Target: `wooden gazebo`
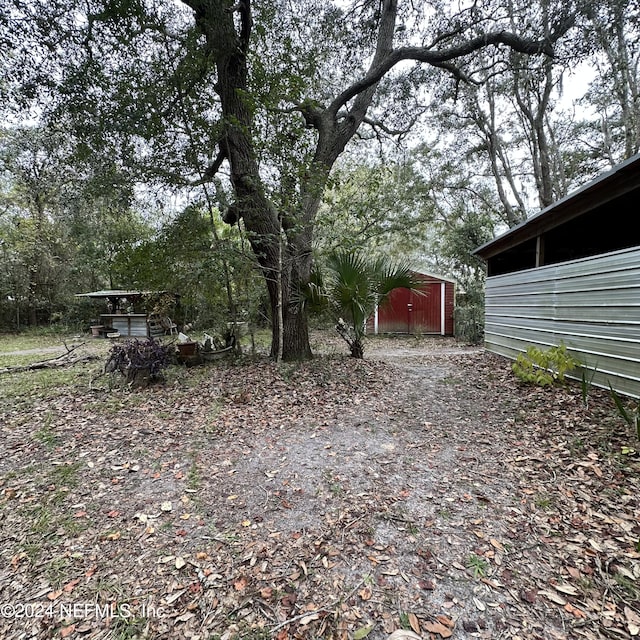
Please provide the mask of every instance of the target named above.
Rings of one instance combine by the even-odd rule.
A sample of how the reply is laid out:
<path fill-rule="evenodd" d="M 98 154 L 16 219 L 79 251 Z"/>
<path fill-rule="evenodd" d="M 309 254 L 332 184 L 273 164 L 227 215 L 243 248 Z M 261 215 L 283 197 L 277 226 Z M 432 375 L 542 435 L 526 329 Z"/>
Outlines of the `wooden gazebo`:
<path fill-rule="evenodd" d="M 172 330 L 176 325 L 166 316 L 155 316 L 142 307 L 144 299 L 153 296 L 170 295 L 177 301 L 179 295 L 172 292 L 162 291 L 119 290 L 103 290 L 80 294 L 75 296 L 104 301 L 104 312 L 100 314 L 99 324 L 91 327 L 95 335 L 104 336 L 114 333 L 129 337 L 144 337 Z"/>

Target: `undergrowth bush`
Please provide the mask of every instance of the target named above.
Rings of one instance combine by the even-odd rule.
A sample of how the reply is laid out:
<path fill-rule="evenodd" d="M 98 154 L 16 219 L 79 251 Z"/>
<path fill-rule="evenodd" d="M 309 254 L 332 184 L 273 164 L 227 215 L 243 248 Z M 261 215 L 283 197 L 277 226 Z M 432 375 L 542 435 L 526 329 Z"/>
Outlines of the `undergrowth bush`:
<path fill-rule="evenodd" d="M 135 386 L 142 386 L 162 378 L 162 372 L 171 362 L 173 347 L 162 343 L 151 338 L 143 340 L 136 339 L 114 344 L 110 349 L 104 371 L 108 373 L 120 372 L 125 378 L 127 382 Z"/>
<path fill-rule="evenodd" d="M 468 304 L 459 306 L 454 309 L 454 319 L 455 327 L 454 334 L 458 340 L 472 344 L 481 344 L 484 339 L 484 304 Z"/>
<path fill-rule="evenodd" d="M 534 346 L 528 346 L 526 353 L 520 353 L 512 366 L 513 373 L 522 381 L 543 386 L 550 386 L 556 383 L 565 384 L 565 374 L 580 366 L 580 363 L 569 354 L 565 345 L 560 345 L 544 350 Z"/>

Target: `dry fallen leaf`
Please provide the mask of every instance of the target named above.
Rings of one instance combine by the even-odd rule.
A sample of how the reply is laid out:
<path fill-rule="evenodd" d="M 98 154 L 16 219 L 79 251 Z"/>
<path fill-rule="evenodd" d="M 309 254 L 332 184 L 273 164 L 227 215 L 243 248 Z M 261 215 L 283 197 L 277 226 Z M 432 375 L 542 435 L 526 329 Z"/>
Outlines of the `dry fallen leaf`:
<path fill-rule="evenodd" d="M 586 618 L 586 614 L 580 609 L 576 607 L 569 603 L 567 603 L 564 607 L 565 610 L 576 617 L 581 618 Z"/>
<path fill-rule="evenodd" d="M 176 556 L 172 555 L 165 555 L 167 556 L 162 556 L 158 559 L 158 563 L 161 564 L 166 564 L 174 561 Z"/>
<path fill-rule="evenodd" d="M 444 638 L 448 638 L 452 636 L 453 631 L 446 626 L 438 622 L 426 622 L 424 625 L 425 629 L 431 633 L 437 634 Z"/>
<path fill-rule="evenodd" d="M 248 579 L 242 575 L 233 582 L 234 589 L 239 592 L 244 590 L 247 587 L 248 583 Z"/>
<path fill-rule="evenodd" d="M 552 592 L 548 590 L 539 590 L 537 594 L 542 595 L 551 601 L 562 606 L 568 603 L 563 597 L 556 593 Z"/>
<path fill-rule="evenodd" d="M 419 621 L 417 617 L 414 613 L 409 613 L 408 615 L 409 625 L 410 623 L 412 629 L 415 633 L 419 635 L 421 631 Z"/>
<path fill-rule="evenodd" d="M 76 579 L 72 580 L 63 587 L 64 592 L 69 593 L 71 592 L 80 581 L 79 577 Z"/>
<path fill-rule="evenodd" d="M 386 640 L 422 640 L 421 636 L 420 636 L 413 632 L 408 630 L 401 629 L 395 631 L 388 636 Z"/>
<path fill-rule="evenodd" d="M 436 615 L 436 620 L 441 623 L 453 629 L 455 626 L 455 621 L 451 618 L 445 615 L 441 614 L 437 616 Z"/>
<path fill-rule="evenodd" d="M 640 635 L 640 616 L 628 606 L 624 606 L 624 612 L 628 631 L 631 636 L 636 636 Z"/>
<path fill-rule="evenodd" d="M 372 595 L 372 590 L 370 586 L 367 586 L 358 592 L 362 600 L 366 601 L 371 599 Z"/>
<path fill-rule="evenodd" d="M 496 549 L 500 551 L 504 551 L 504 546 L 497 540 L 493 538 L 490 539 L 490 544 Z"/>
<path fill-rule="evenodd" d="M 571 577 L 575 579 L 579 579 L 580 577 L 580 572 L 577 568 L 569 566 L 568 568 L 567 566 L 567 571 Z"/>
<path fill-rule="evenodd" d="M 562 593 L 570 595 L 577 595 L 578 591 L 576 587 L 566 583 L 562 583 L 564 584 L 553 585 L 556 590 Z"/>
<path fill-rule="evenodd" d="M 319 617 L 320 617 L 318 613 L 314 613 L 306 616 L 302 618 L 299 622 L 300 626 L 305 626 L 309 624 L 311 622 L 319 619 Z"/>

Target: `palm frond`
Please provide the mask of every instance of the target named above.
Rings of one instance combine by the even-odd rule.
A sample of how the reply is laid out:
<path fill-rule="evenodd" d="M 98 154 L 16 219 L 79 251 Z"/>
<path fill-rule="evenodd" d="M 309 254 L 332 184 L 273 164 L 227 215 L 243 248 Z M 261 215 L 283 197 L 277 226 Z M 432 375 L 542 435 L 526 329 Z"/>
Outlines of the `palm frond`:
<path fill-rule="evenodd" d="M 327 294 L 326 284 L 324 280 L 322 272 L 315 266 L 311 273 L 309 281 L 292 294 L 292 302 L 303 308 L 313 311 L 320 312 L 328 306 L 329 300 Z"/>
<path fill-rule="evenodd" d="M 394 289 L 401 288 L 417 289 L 420 281 L 407 263 L 391 261 L 383 256 L 372 257 L 355 250 L 341 250 L 328 255 L 329 280 L 328 295 L 343 317 L 354 323 L 354 328 L 364 324 L 377 305 L 383 303 Z"/>

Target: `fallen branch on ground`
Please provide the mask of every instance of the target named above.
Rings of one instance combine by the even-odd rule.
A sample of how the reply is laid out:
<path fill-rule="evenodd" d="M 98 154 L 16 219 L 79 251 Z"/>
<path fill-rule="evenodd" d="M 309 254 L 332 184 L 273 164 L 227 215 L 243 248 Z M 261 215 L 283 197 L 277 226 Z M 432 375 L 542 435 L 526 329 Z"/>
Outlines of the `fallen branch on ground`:
<path fill-rule="evenodd" d="M 53 358 L 36 362 L 26 365 L 19 365 L 1 368 L 0 375 L 7 374 L 11 374 L 34 370 L 67 366 L 74 365 L 78 363 L 85 362 L 97 359 L 97 355 L 90 354 L 81 356 L 76 355 L 72 356 L 73 352 L 85 343 L 70 347 L 65 344 L 66 352 Z"/>

